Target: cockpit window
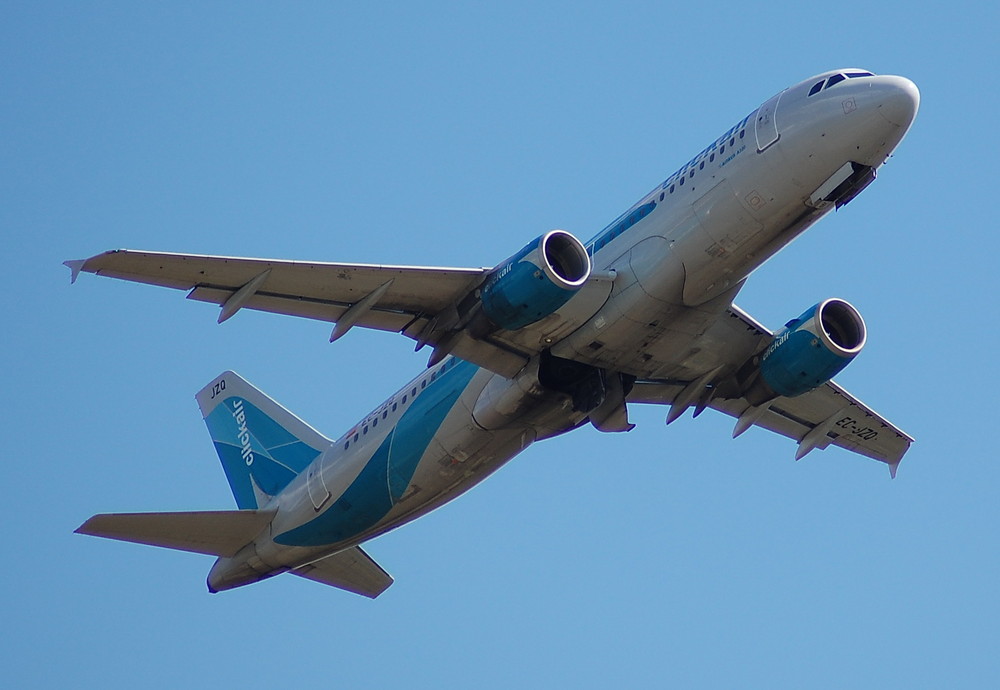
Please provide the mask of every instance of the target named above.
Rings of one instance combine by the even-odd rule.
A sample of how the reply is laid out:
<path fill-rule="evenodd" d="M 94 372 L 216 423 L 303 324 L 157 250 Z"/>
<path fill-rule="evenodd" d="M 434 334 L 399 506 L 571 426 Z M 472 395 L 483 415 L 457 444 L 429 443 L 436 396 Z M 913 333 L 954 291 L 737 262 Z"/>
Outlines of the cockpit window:
<path fill-rule="evenodd" d="M 820 81 L 813 85 L 807 95 L 812 96 L 827 88 L 828 88 L 848 78 L 871 77 L 875 76 L 873 73 L 864 71 L 858 71 L 842 74 L 837 74 L 833 75 L 824 81 Z"/>

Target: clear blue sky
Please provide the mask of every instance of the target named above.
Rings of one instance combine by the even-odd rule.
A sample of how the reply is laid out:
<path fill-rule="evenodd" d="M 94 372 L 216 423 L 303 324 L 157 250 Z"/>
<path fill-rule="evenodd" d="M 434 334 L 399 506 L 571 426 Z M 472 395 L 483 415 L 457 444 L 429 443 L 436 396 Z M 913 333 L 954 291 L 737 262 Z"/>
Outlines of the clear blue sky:
<path fill-rule="evenodd" d="M 0 201 L 5 520 L 0 660 L 9 687 L 272 687 L 280 683 L 345 687 L 984 687 L 998 675 L 998 517 L 994 398 L 997 381 L 996 214 L 997 10 L 981 3 L 814 5 L 782 1 L 753 4 L 540 3 L 296 3 L 4 3 L 0 10 Z M 368 545 L 397 583 L 375 602 L 287 576 L 212 597 L 204 586 L 211 558 L 83 537 L 71 532 L 93 512 L 229 509 L 234 504 L 192 395 L 226 367 L 239 371 L 323 431 L 336 436 L 422 367 L 426 357 L 400 336 L 355 331 L 331 347 L 325 324 L 248 312 L 217 327 L 217 310 L 171 291 L 84 276 L 72 289 L 62 261 L 117 247 L 336 261 L 489 266 L 555 226 L 588 238 L 725 129 L 784 86 L 837 66 L 912 77 L 924 96 L 915 127 L 873 186 L 852 204 L 818 225 L 752 277 L 738 303 L 773 328 L 828 295 L 845 297 L 862 310 L 870 329 L 868 349 L 837 380 L 918 438 L 893 482 L 884 466 L 832 448 L 793 463 L 794 443 L 759 430 L 731 440 L 732 419 L 710 413 L 663 427 L 663 408 L 635 408 L 633 433 L 603 436 L 590 428 L 535 446 L 457 502 Z"/>

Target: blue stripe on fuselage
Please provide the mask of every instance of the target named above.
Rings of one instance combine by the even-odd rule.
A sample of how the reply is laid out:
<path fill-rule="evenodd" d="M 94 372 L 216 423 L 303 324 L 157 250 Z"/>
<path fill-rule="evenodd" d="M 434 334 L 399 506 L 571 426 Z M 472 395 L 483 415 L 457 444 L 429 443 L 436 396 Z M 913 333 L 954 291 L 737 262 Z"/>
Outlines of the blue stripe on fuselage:
<path fill-rule="evenodd" d="M 634 208 L 615 221 L 589 242 L 587 246 L 588 253 L 592 256 L 612 240 L 618 237 L 652 212 L 656 206 L 656 201 L 650 201 Z"/>
<path fill-rule="evenodd" d="M 407 488 L 425 451 L 446 417 L 480 367 L 461 360 L 451 360 L 440 374 L 414 400 L 350 486 L 328 509 L 309 522 L 275 537 L 275 543 L 291 546 L 317 546 L 341 542 L 357 535 L 375 525 L 386 516 Z"/>
<path fill-rule="evenodd" d="M 628 230 L 634 225 L 652 212 L 656 207 L 656 198 L 658 194 L 661 201 L 665 198 L 661 192 L 697 169 L 704 169 L 704 163 L 715 162 L 715 152 L 724 150 L 728 140 L 732 139 L 740 131 L 739 139 L 743 140 L 743 131 L 757 110 L 748 115 L 670 176 L 642 200 L 623 214 L 585 244 L 588 254 L 593 257 L 605 246 Z M 715 164 L 719 168 L 731 161 L 734 156 Z M 735 151 L 737 154 L 745 150 L 744 146 Z M 728 146 L 741 146 L 735 142 Z"/>

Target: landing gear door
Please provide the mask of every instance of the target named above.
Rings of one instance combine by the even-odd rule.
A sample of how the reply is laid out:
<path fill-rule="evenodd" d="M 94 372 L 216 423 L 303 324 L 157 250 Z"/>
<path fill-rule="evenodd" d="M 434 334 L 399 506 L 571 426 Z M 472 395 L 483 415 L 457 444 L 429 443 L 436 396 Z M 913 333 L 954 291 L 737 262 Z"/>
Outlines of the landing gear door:
<path fill-rule="evenodd" d="M 758 109 L 755 120 L 755 132 L 758 152 L 762 152 L 769 147 L 779 139 L 779 134 L 776 123 L 775 116 L 779 101 L 784 92 L 781 92 L 766 102 Z"/>

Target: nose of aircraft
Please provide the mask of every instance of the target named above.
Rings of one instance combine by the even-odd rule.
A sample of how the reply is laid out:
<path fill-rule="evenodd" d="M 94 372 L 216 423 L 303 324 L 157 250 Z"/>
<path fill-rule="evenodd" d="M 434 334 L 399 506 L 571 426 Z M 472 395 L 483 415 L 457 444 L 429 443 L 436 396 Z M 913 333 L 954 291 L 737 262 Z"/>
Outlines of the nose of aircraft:
<path fill-rule="evenodd" d="M 920 96 L 919 91 L 914 83 L 905 77 L 894 76 L 877 77 L 880 94 L 879 99 L 879 112 L 889 123 L 902 127 L 905 131 L 913 121 L 919 108 Z"/>

